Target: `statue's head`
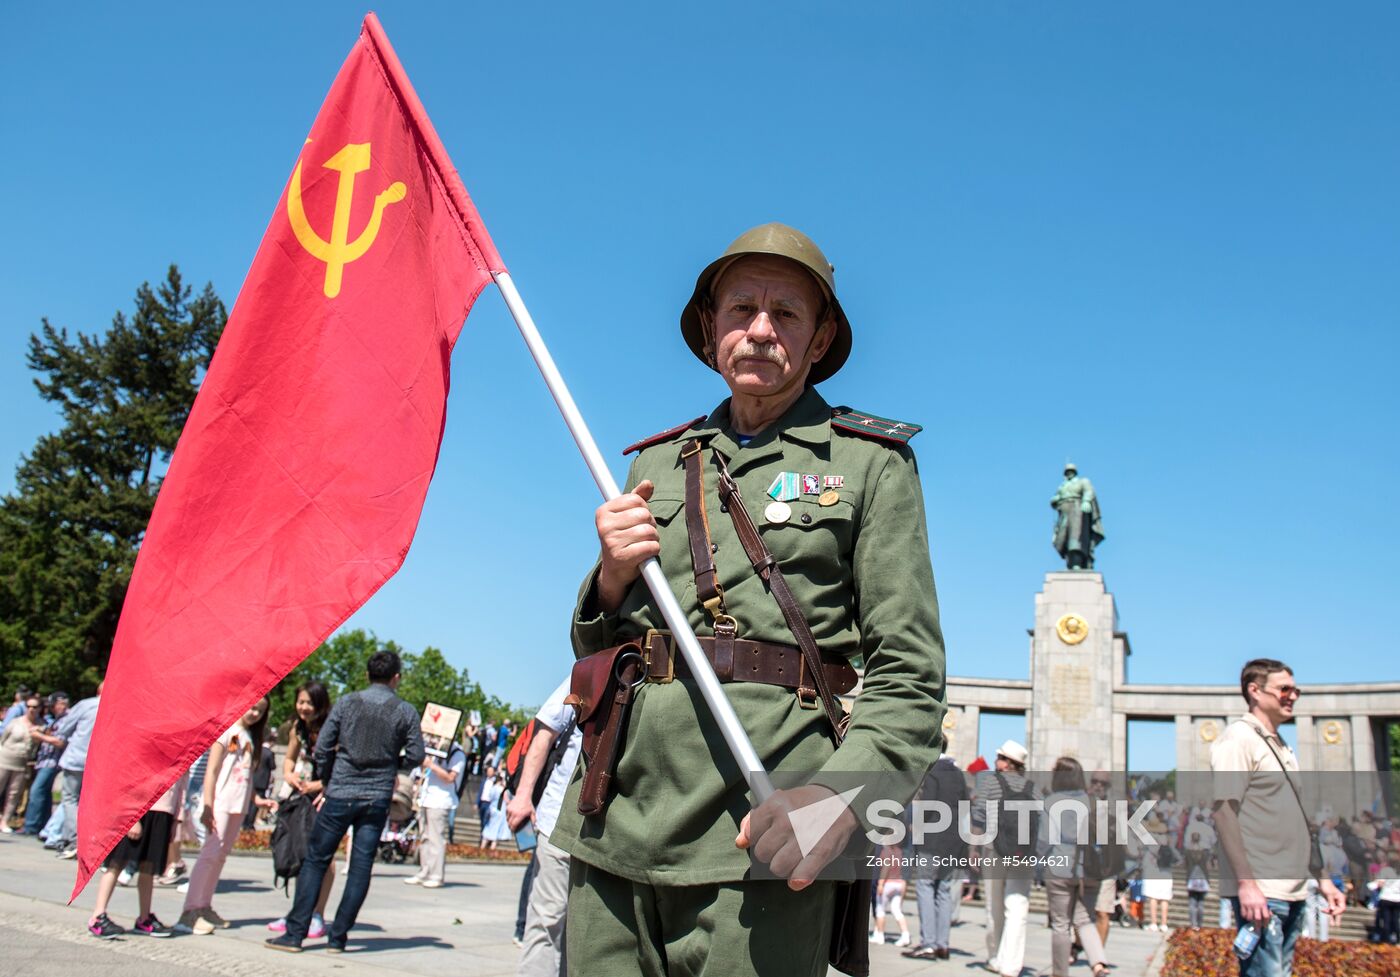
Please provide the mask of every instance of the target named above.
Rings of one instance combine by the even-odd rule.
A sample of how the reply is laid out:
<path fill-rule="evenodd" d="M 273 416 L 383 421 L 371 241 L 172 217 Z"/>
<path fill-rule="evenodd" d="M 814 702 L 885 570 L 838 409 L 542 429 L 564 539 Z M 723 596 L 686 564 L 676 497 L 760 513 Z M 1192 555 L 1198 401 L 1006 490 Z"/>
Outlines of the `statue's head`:
<path fill-rule="evenodd" d="M 1064 475 L 1066 479 L 1071 479 L 1077 476 L 1077 468 L 1073 462 L 1066 462 L 1064 470 Z"/>

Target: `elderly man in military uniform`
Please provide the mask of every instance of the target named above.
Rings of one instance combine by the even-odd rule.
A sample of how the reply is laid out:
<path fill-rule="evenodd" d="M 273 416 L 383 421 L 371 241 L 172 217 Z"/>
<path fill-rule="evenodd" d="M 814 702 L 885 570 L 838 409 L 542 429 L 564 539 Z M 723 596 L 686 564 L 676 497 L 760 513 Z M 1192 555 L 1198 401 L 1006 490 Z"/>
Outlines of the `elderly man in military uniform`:
<path fill-rule="evenodd" d="M 1098 501 L 1089 478 L 1080 476 L 1074 463 L 1067 462 L 1064 469 L 1064 479 L 1049 504 L 1058 513 L 1053 536 L 1053 545 L 1071 570 L 1094 569 L 1094 549 L 1105 537 Z"/>
<path fill-rule="evenodd" d="M 825 974 L 838 888 L 818 873 L 862 826 L 864 814 L 847 807 L 820 844 L 804 853 L 785 814 L 834 794 L 823 782 L 844 772 L 921 774 L 939 755 L 945 701 L 944 656 L 919 477 L 908 441 L 921 427 L 827 404 L 813 386 L 837 372 L 851 349 L 852 331 L 834 288 L 834 269 L 810 239 L 786 225 L 768 224 L 745 233 L 701 273 L 681 316 L 681 333 L 696 356 L 723 379 L 731 394 L 710 414 L 639 442 L 624 492 L 595 513 L 602 556 L 583 583 L 571 631 L 580 659 L 633 640 L 647 646 L 647 668 L 628 712 L 604 810 L 579 813 L 589 787 L 575 780 L 551 839 L 573 855 L 567 934 L 570 971 L 586 975 Z M 656 556 L 767 770 L 811 774 L 805 786 L 782 791 L 751 812 L 746 782 L 674 645 L 638 569 Z M 863 687 L 842 737 L 816 691 L 793 624 L 774 597 L 778 587 L 755 571 L 757 544 L 770 551 L 820 652 L 823 674 L 836 694 L 854 686 L 853 659 L 864 664 Z M 742 534 L 738 508 L 751 513 L 761 544 Z M 744 504 L 720 493 L 727 478 Z M 752 858 L 772 871 L 755 879 Z M 860 904 L 860 934 L 865 934 L 868 907 Z"/>

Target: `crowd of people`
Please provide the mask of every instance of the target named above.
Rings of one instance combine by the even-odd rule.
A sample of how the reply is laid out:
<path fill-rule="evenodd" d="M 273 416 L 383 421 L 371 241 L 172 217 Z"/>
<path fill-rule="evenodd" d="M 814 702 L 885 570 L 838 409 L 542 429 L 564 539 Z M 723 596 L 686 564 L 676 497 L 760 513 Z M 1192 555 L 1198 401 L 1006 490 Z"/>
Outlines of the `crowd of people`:
<path fill-rule="evenodd" d="M 254 704 L 163 794 L 106 858 L 94 885 L 96 896 L 87 929 L 104 940 L 132 931 L 148 936 L 207 935 L 231 925 L 215 908 L 215 894 L 227 858 L 244 830 L 302 816 L 306 858 L 291 879 L 296 896 L 291 914 L 270 923 L 272 942 L 325 937 L 342 943 L 364 899 L 378 846 L 395 824 L 388 816 L 399 791 L 410 790 L 420 870 L 406 881 L 431 888 L 440 886 L 457 806 L 469 778 L 480 778 L 483 844 L 490 848 L 514 836 L 506 827 L 504 758 L 518 728 L 510 719 L 469 726 L 445 758 L 425 754 L 417 710 L 396 696 L 399 662 L 391 651 L 374 655 L 367 664 L 368 688 L 333 703 L 325 684 L 312 680 L 297 686 L 292 716 L 270 717 L 267 697 Z M 63 690 L 42 696 L 21 685 L 0 726 L 0 832 L 34 837 L 64 860 L 76 857 L 76 816 L 88 746 L 100 701 L 99 695 L 76 702 Z M 167 926 L 152 913 L 151 898 L 155 886 L 176 887 L 186 896 L 179 918 Z M 128 931 L 107 912 L 119 886 L 138 890 L 138 915 Z M 326 909 L 334 888 L 335 860 L 341 838 L 346 839 L 346 889 L 337 918 L 327 925 Z M 275 775 L 275 719 L 282 719 L 283 754 L 280 783 Z M 182 856 L 187 847 L 199 850 L 191 863 Z"/>
<path fill-rule="evenodd" d="M 1048 792 L 1026 774 L 1028 753 L 1021 744 L 1009 740 L 998 749 L 993 768 L 973 774 L 960 770 L 952 757 L 944 755 L 925 778 L 916 799 L 943 802 L 956 811 L 958 803 L 968 801 L 974 835 L 986 834 L 989 802 L 1035 798 L 1050 812 L 1064 799 L 1085 802 L 1126 800 L 1128 814 L 1150 804 L 1141 824 L 1153 843 L 1145 845 L 1133 832 L 1119 840 L 1114 827 L 1107 829 L 1108 844 L 1077 845 L 1077 825 L 1063 815 L 1053 837 L 1047 816 L 1036 818 L 1035 838 L 1027 844 L 967 845 L 954 830 L 939 831 L 915 845 L 916 832 L 908 831 L 904 845 L 882 850 L 872 900 L 871 943 L 884 944 L 891 935 L 887 920 L 893 920 L 895 941 L 908 958 L 935 960 L 949 958 L 950 933 L 964 903 L 982 898 L 987 908 L 987 969 L 1007 975 L 1019 973 L 1024 961 L 1030 896 L 1035 888 L 1045 892 L 1054 974 L 1064 974 L 1071 959 L 1083 954 L 1096 974 L 1107 968 L 1106 944 L 1114 925 L 1169 934 L 1172 904 L 1185 897 L 1187 926 L 1196 930 L 1208 925 L 1207 896 L 1218 898 L 1218 927 L 1237 926 L 1232 901 L 1219 887 L 1220 857 L 1213 804 L 1179 802 L 1174 790 L 1158 782 L 1113 777 L 1100 770 L 1087 776 L 1074 757 L 1058 757 L 1049 776 Z M 1400 866 L 1393 853 L 1400 838 L 1400 822 L 1365 810 L 1354 822 L 1365 827 L 1366 849 L 1360 848 L 1353 828 L 1326 808 L 1315 817 L 1330 879 L 1352 904 L 1375 911 L 1371 939 L 1393 943 L 1400 912 Z M 1329 939 L 1327 901 L 1316 881 L 1309 883 L 1302 933 L 1317 940 Z M 979 870 L 987 857 L 1028 855 L 1021 870 Z M 916 896 L 921 940 L 915 945 L 901 905 L 907 893 Z M 970 868 L 918 869 L 903 866 L 944 865 L 962 858 Z M 1098 838 L 1097 823 L 1088 834 Z"/>
<path fill-rule="evenodd" d="M 1218 926 L 1233 929 L 1257 928 L 1263 950 L 1241 956 L 1250 974 L 1284 974 L 1298 935 L 1324 940 L 1346 903 L 1374 910 L 1369 936 L 1374 942 L 1400 943 L 1400 822 L 1365 809 L 1349 820 L 1327 807 L 1308 815 L 1292 778 L 1298 763 L 1276 732 L 1299 695 L 1286 665 L 1266 659 L 1247 663 L 1240 685 L 1251 710 L 1231 725 L 1212 752 L 1212 795 L 1180 802 L 1169 782 L 1085 772 L 1074 757 L 1057 757 L 1047 778 L 1028 775 L 1029 751 L 1009 740 L 996 751 L 994 766 L 971 775 L 945 754 L 925 777 L 916 800 L 941 802 L 953 810 L 966 801 L 972 835 L 966 837 L 954 826 L 932 833 L 907 832 L 902 848 L 886 848 L 872 898 L 872 943 L 886 943 L 886 917 L 893 917 L 904 957 L 932 960 L 948 959 L 950 931 L 961 904 L 980 893 L 987 907 L 985 969 L 1010 977 L 1021 972 L 1025 955 L 1030 894 L 1042 887 L 1047 901 L 1053 975 L 1065 975 L 1072 959 L 1083 954 L 1096 975 L 1108 969 L 1106 946 L 1114 923 L 1167 934 L 1179 881 L 1184 881 L 1188 927 L 1207 926 L 1207 896 L 1218 897 Z M 900 906 L 909 880 L 913 880 L 920 922 L 920 942 L 914 946 Z M 1018 801 L 1041 802 L 1025 838 L 1017 835 L 1020 822 L 1007 804 Z M 1121 800 L 1124 815 L 1137 815 L 1145 836 L 1121 829 L 1116 806 Z M 1320 865 L 1299 866 L 1309 849 L 1312 834 Z M 1088 818 L 1083 835 L 1070 816 Z M 1305 878 L 1286 880 L 1284 866 Z M 1284 853 L 1282 860 L 1268 861 L 1267 852 Z M 1265 775 L 1239 778 L 1239 771 Z"/>
<path fill-rule="evenodd" d="M 399 662 L 389 651 L 369 659 L 366 688 L 333 703 L 325 686 L 313 680 L 299 686 L 286 724 L 280 793 L 274 796 L 274 739 L 266 697 L 249 708 L 148 811 L 109 855 L 98 878 L 89 931 L 102 939 L 129 932 L 107 914 L 118 887 L 136 884 L 138 911 L 131 930 L 148 936 L 207 935 L 230 925 L 213 907 L 218 881 L 240 831 L 268 813 L 288 819 L 299 806 L 307 817 L 305 857 L 295 872 L 293 910 L 269 925 L 273 949 L 299 951 L 304 940 L 325 937 L 332 949 L 341 949 L 369 889 L 370 868 L 385 838 L 410 817 L 416 825 L 417 872 L 402 881 L 429 889 L 444 885 L 446 854 L 461 799 L 472 781 L 484 848 L 513 838 L 533 855 L 522 884 L 515 940 L 523 947 L 522 973 L 553 976 L 566 972 L 564 942 L 570 856 L 548 840 L 578 758 L 580 739 L 564 681 L 540 710 L 512 777 L 506 777 L 505 755 L 518 730 L 513 723 L 469 724 L 444 756 L 425 751 L 416 709 L 396 696 Z M 1219 927 L 1245 926 L 1241 899 L 1246 883 L 1226 893 L 1222 824 L 1240 815 L 1203 800 L 1179 801 L 1170 783 L 1085 771 L 1074 757 L 1058 757 L 1046 779 L 1029 775 L 1027 748 L 1010 739 L 997 750 L 993 767 L 968 773 L 946 754 L 928 771 L 916 799 L 968 807 L 972 836 L 991 840 L 969 846 L 961 831 L 908 832 L 902 845 L 884 848 L 872 895 L 871 943 L 886 943 L 889 919 L 906 958 L 946 960 L 961 905 L 980 893 L 986 904 L 987 970 L 1018 975 L 1025 959 L 1030 893 L 1041 887 L 1046 896 L 1053 974 L 1066 975 L 1071 960 L 1083 954 L 1095 975 L 1108 972 L 1107 943 L 1114 924 L 1167 933 L 1179 878 L 1185 880 L 1189 927 L 1206 926 L 1206 898 L 1217 895 Z M 99 695 L 73 703 L 63 691 L 41 696 L 21 687 L 0 728 L 0 796 L 4 803 L 3 832 L 36 836 L 63 858 L 71 858 L 87 745 L 100 701 Z M 1349 819 L 1324 806 L 1312 819 L 1324 870 L 1306 884 L 1299 931 L 1324 941 L 1338 900 L 1374 909 L 1373 940 L 1400 942 L 1400 823 L 1366 810 Z M 1128 812 L 1147 807 L 1141 823 L 1151 841 L 1094 823 L 1086 839 L 1066 813 L 1122 799 Z M 154 886 L 179 886 L 186 899 L 179 919 L 168 927 L 151 911 Z M 329 925 L 326 918 L 341 841 L 347 841 L 347 878 L 338 912 Z M 1042 802 L 1026 836 L 1008 818 L 1017 799 Z M 916 944 L 903 907 L 911 889 L 917 903 L 919 940 Z M 406 779 L 410 784 L 412 813 L 394 812 Z M 192 868 L 180 856 L 187 843 L 199 846 Z M 1231 763 L 1228 741 L 1216 760 Z"/>

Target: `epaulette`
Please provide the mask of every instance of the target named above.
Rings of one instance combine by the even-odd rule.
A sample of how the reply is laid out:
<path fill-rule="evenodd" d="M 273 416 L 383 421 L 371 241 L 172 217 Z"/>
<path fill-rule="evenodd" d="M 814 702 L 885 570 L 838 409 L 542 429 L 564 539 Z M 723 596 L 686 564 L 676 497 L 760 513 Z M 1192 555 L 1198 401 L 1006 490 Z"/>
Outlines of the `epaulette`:
<path fill-rule="evenodd" d="M 672 439 L 677 435 L 706 420 L 708 415 L 701 416 L 638 441 L 625 448 L 623 452 L 624 456 L 646 448 Z"/>
<path fill-rule="evenodd" d="M 833 408 L 833 414 L 831 422 L 833 428 L 878 440 L 900 444 L 905 444 L 924 428 L 920 425 L 896 421 L 853 409 L 846 406 Z"/>

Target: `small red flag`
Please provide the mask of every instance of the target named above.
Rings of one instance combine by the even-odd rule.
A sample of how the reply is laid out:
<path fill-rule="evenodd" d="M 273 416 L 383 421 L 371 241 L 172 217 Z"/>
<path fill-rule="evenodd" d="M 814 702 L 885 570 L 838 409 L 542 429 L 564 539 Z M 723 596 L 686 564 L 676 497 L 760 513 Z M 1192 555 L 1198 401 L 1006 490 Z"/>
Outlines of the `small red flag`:
<path fill-rule="evenodd" d="M 974 761 L 968 765 L 966 772 L 972 774 L 991 769 L 983 757 L 979 755 Z"/>
<path fill-rule="evenodd" d="M 474 300 L 503 264 L 377 20 L 371 13 L 319 112 L 254 260 L 175 451 L 134 569 L 117 632 L 86 767 L 79 814 L 77 895 L 112 847 L 201 753 L 370 597 L 403 564 L 437 459 L 445 418 L 450 352 Z"/>

